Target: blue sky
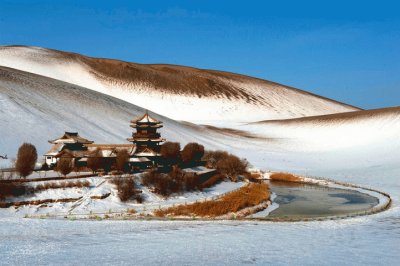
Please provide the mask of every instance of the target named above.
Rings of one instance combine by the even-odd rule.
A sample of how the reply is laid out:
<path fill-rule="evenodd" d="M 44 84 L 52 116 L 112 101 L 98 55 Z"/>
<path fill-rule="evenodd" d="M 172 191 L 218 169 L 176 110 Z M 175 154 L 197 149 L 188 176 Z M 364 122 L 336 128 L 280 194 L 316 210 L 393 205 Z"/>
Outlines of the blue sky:
<path fill-rule="evenodd" d="M 400 5 L 393 1 L 222 1 L 66 1 L 0 1 L 0 45 L 16 44 L 31 45 L 75 52 L 97 57 L 113 58 L 140 63 L 168 63 L 235 72 L 270 80 L 302 89 L 367 109 L 400 105 Z"/>

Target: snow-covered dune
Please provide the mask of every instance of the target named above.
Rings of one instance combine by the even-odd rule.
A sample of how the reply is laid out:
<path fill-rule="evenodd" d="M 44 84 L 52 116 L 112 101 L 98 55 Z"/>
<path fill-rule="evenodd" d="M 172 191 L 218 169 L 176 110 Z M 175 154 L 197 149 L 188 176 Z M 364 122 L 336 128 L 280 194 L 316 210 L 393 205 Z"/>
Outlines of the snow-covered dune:
<path fill-rule="evenodd" d="M 272 82 L 231 73 L 170 65 L 149 65 L 130 63 L 116 60 L 93 58 L 76 54 L 35 47 L 15 46 L 0 47 L 0 65 L 38 74 L 81 86 L 124 100 L 176 120 L 182 120 L 191 122 L 211 124 L 234 122 L 251 122 L 263 120 L 292 118 L 352 111 L 359 109 L 354 107 L 293 88 Z"/>
<path fill-rule="evenodd" d="M 198 141 L 210 149 L 225 149 L 247 159 L 255 166 L 265 169 L 290 170 L 341 169 L 377 167 L 383 165 L 393 167 L 399 163 L 400 153 L 400 108 L 391 108 L 382 110 L 361 111 L 332 115 L 244 124 L 237 124 L 234 129 L 224 129 L 227 123 L 223 120 L 218 123 L 219 128 L 202 126 L 177 121 L 155 114 L 153 114 L 164 122 L 164 127 L 161 132 L 168 140 L 181 142 Z M 81 135 L 98 143 L 125 143 L 132 131 L 128 121 L 144 112 L 143 108 L 89 89 L 68 83 L 15 69 L 0 67 L 0 135 L 0 154 L 7 154 L 12 158 L 23 141 L 28 141 L 37 145 L 40 155 L 50 147 L 46 140 L 60 136 L 64 131 L 78 131 Z M 150 107 L 157 104 L 149 102 Z"/>
<path fill-rule="evenodd" d="M 115 98 L 71 84 L 30 73 L 4 67 L 0 67 L 0 154 L 7 154 L 11 157 L 15 156 L 18 147 L 25 141 L 33 143 L 38 148 L 39 154 L 43 154 L 51 145 L 46 141 L 61 136 L 64 131 L 78 131 L 81 135 L 98 143 L 128 143 L 126 139 L 131 136 L 130 120 L 144 113 L 144 109 Z M 155 117 L 163 121 L 165 126 L 161 131 L 166 138 L 184 143 L 196 139 L 196 132 L 201 132 L 207 130 L 193 125 L 180 123 L 154 113 Z M 201 141 L 207 144 L 207 139 Z"/>
<path fill-rule="evenodd" d="M 259 137 L 265 139 L 265 143 L 256 152 L 260 156 L 255 156 L 254 160 L 261 164 L 265 160 L 270 162 L 270 164 L 281 169 L 294 169 L 303 171 L 332 170 L 351 173 L 355 168 L 366 172 L 372 169 L 377 170 L 383 168 L 400 169 L 400 107 L 390 108 L 311 117 L 285 120 L 265 121 L 237 126 L 238 130 L 246 130 Z M 265 156 L 261 154 L 271 152 L 273 153 Z"/>
<path fill-rule="evenodd" d="M 374 143 L 382 147 L 386 145 L 394 147 L 398 146 L 400 142 L 400 107 L 389 108 L 373 110 L 349 112 L 347 113 L 283 120 L 267 121 L 263 121 L 240 126 L 239 128 L 245 128 L 254 134 L 260 135 L 270 139 L 286 139 L 289 143 L 297 142 L 302 150 L 306 149 L 319 150 L 336 150 L 349 147 L 353 148 L 360 147 L 364 147 Z"/>

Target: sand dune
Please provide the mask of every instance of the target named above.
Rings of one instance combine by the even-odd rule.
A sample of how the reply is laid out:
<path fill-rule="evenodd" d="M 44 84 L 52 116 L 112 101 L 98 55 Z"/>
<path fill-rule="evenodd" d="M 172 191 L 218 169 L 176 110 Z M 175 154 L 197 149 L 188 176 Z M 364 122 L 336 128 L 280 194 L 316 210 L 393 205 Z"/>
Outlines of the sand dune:
<path fill-rule="evenodd" d="M 144 109 L 112 97 L 71 84 L 30 73 L 4 67 L 0 67 L 0 135 L 0 154 L 8 154 L 13 157 L 20 144 L 24 141 L 31 142 L 37 146 L 40 155 L 50 147 L 46 140 L 60 136 L 65 131 L 79 131 L 81 135 L 100 143 L 128 143 L 125 139 L 131 136 L 130 120 L 144 113 Z M 161 130 L 164 136 L 171 140 L 179 140 L 184 143 L 195 137 L 196 133 L 206 129 L 186 125 L 156 114 L 152 115 L 164 121 L 165 128 Z"/>
<path fill-rule="evenodd" d="M 393 168 L 397 165 L 400 157 L 400 117 L 399 107 L 378 110 L 358 111 L 338 114 L 282 120 L 271 120 L 254 123 L 236 123 L 242 120 L 230 121 L 221 116 L 214 123 L 214 127 L 185 122 L 179 122 L 155 113 L 166 124 L 161 133 L 169 140 L 179 141 L 183 144 L 189 141 L 198 141 L 210 149 L 225 149 L 247 159 L 255 166 L 264 169 L 270 169 L 302 171 L 309 169 L 366 169 L 370 167 L 389 166 Z M 66 130 L 79 131 L 81 135 L 100 143 L 126 143 L 126 138 L 130 136 L 129 121 L 134 117 L 143 113 L 144 108 L 110 96 L 70 83 L 6 67 L 0 67 L 0 121 L 3 125 L 0 129 L 0 154 L 8 154 L 10 158 L 14 156 L 19 145 L 24 141 L 32 142 L 38 147 L 40 154 L 50 147 L 46 141 L 56 137 Z M 203 97 L 191 99 L 192 111 L 184 115 L 195 115 L 201 105 L 210 98 Z M 255 122 L 261 112 L 254 112 L 247 109 L 239 109 L 246 117 L 243 121 Z M 161 107 L 171 113 L 182 113 L 178 104 L 173 104 L 173 109 L 167 98 Z M 69 75 L 67 68 L 56 68 L 52 73 L 62 76 L 81 78 L 83 76 Z M 146 104 L 148 109 L 153 110 L 159 108 L 160 102 L 148 100 Z M 39 55 L 35 60 L 43 63 L 41 68 L 47 71 L 51 68 L 41 61 L 48 59 Z M 169 92 L 169 98 L 174 99 L 179 96 Z M 74 60 L 73 73 L 77 73 L 76 60 Z M 232 105 L 241 101 L 231 99 Z M 131 91 L 132 95 L 141 94 L 136 91 Z M 250 105 L 253 109 L 259 105 Z M 58 57 L 52 57 L 56 62 Z M 45 54 L 50 52 L 44 49 Z"/>
<path fill-rule="evenodd" d="M 110 95 L 177 120 L 217 125 L 220 121 L 231 122 L 251 122 L 263 120 L 292 118 L 352 111 L 360 109 L 297 89 L 269 81 L 226 72 L 171 65 L 150 65 L 130 63 L 116 60 L 87 57 L 82 55 L 35 47 L 15 46 L 0 47 L 0 65 L 38 74 L 74 84 Z"/>

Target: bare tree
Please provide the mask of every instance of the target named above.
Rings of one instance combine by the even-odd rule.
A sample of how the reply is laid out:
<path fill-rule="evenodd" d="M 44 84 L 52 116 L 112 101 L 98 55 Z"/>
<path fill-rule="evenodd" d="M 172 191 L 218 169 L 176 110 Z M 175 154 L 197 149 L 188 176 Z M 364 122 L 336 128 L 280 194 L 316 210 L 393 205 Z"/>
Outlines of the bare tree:
<path fill-rule="evenodd" d="M 72 171 L 73 167 L 73 163 L 72 158 L 68 157 L 61 157 L 57 163 L 56 170 L 60 173 L 65 176 L 67 175 Z"/>
<path fill-rule="evenodd" d="M 204 160 L 207 162 L 207 166 L 211 168 L 216 168 L 218 162 L 229 157 L 229 156 L 228 152 L 219 150 L 215 151 L 206 151 L 203 157 L 203 161 Z"/>
<path fill-rule="evenodd" d="M 180 143 L 176 142 L 166 142 L 162 145 L 161 146 L 160 153 L 162 157 L 167 164 L 172 164 L 177 163 L 178 160 L 180 155 L 180 151 L 181 147 L 180 148 Z"/>
<path fill-rule="evenodd" d="M 125 202 L 132 198 L 134 198 L 140 203 L 144 200 L 140 194 L 141 193 L 136 187 L 136 185 L 133 177 L 129 177 L 127 178 L 114 178 L 110 181 L 113 183 L 117 186 L 118 196 L 122 202 Z"/>
<path fill-rule="evenodd" d="M 125 149 L 118 151 L 116 158 L 116 162 L 115 164 L 116 170 L 124 172 L 126 172 L 126 165 L 128 161 L 130 156 L 127 150 Z"/>
<path fill-rule="evenodd" d="M 93 153 L 88 156 L 90 156 L 87 161 L 87 167 L 91 169 L 92 169 L 93 173 L 102 168 L 103 164 L 103 160 L 101 152 L 101 149 L 97 148 Z"/>
<path fill-rule="evenodd" d="M 237 176 L 246 172 L 247 171 L 248 163 L 246 160 L 241 159 L 234 155 L 230 154 L 227 157 L 217 162 L 216 167 L 219 172 L 224 175 L 225 175 L 233 181 L 237 182 Z"/>
<path fill-rule="evenodd" d="M 183 162 L 187 162 L 200 161 L 204 154 L 204 146 L 197 143 L 188 143 L 184 148 L 181 153 L 181 155 Z"/>
<path fill-rule="evenodd" d="M 20 147 L 18 151 L 16 165 L 16 169 L 17 171 L 20 175 L 21 176 L 25 178 L 33 172 L 37 159 L 37 151 L 34 145 L 33 145 L 29 143 L 23 143 Z"/>

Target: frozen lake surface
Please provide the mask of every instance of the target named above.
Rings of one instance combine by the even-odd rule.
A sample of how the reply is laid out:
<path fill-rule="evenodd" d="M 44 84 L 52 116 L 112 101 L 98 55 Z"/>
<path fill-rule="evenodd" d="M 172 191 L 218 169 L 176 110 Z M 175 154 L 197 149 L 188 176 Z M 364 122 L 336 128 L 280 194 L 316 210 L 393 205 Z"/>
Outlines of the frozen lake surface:
<path fill-rule="evenodd" d="M 273 202 L 279 204 L 279 208 L 272 211 L 268 216 L 274 218 L 310 218 L 340 215 L 355 213 L 368 210 L 377 205 L 379 202 L 378 198 L 372 196 L 355 190 L 330 187 L 311 184 L 305 184 L 289 182 L 270 181 L 269 184 L 271 191 L 277 195 Z"/>

